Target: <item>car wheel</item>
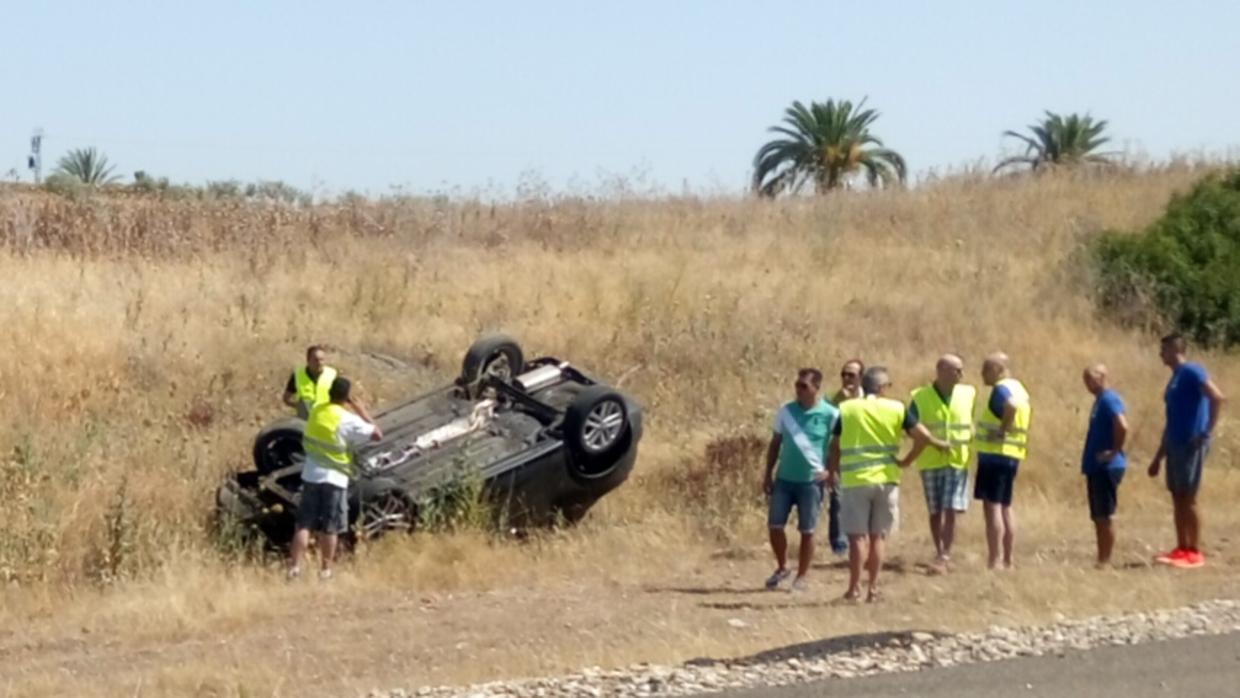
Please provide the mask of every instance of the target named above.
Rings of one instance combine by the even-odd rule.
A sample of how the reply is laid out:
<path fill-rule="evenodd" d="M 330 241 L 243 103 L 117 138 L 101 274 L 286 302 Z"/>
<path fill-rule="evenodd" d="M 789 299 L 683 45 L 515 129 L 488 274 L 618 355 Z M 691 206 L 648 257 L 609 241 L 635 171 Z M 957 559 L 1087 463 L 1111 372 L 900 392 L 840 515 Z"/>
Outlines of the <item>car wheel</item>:
<path fill-rule="evenodd" d="M 573 454 L 572 463 L 573 473 L 577 478 L 591 480 L 607 477 L 618 463 L 617 456 L 627 447 L 631 431 L 627 406 L 622 395 L 607 386 L 595 385 L 587 387 L 578 394 L 566 410 L 564 424 L 565 435 Z"/>
<path fill-rule="evenodd" d="M 281 470 L 292 469 L 276 478 L 276 483 L 291 493 L 299 491 L 301 486 L 300 469 L 304 459 L 304 452 L 302 444 L 305 422 L 297 418 L 288 418 L 274 423 L 263 429 L 256 437 L 253 448 L 253 457 L 255 468 L 261 478 Z"/>
<path fill-rule="evenodd" d="M 253 458 L 255 467 L 261 476 L 288 466 L 301 463 L 304 459 L 302 441 L 305 425 L 303 419 L 289 418 L 270 424 L 257 435 L 253 448 Z"/>
<path fill-rule="evenodd" d="M 463 362 L 460 383 L 470 389 L 475 388 L 484 378 L 491 378 L 505 382 L 509 382 L 524 371 L 524 355 L 520 346 L 515 340 L 503 335 L 495 335 L 480 339 L 473 344 L 466 353 Z"/>
<path fill-rule="evenodd" d="M 358 538 L 362 540 L 373 540 L 387 533 L 412 533 L 416 526 L 416 507 L 404 493 L 397 490 L 389 490 L 368 498 L 362 504 L 355 527 Z"/>

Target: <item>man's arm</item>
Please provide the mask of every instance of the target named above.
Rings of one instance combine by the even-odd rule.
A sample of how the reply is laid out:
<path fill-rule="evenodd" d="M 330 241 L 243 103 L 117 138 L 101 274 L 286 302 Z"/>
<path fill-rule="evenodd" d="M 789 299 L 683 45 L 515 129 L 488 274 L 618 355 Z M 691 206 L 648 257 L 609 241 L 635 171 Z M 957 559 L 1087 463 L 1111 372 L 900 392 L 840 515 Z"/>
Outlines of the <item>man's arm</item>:
<path fill-rule="evenodd" d="M 1165 427 L 1160 437 L 1158 447 L 1155 454 L 1152 459 L 1147 471 L 1150 477 L 1156 477 L 1160 471 L 1161 465 L 1166 453 L 1166 429 Z"/>
<path fill-rule="evenodd" d="M 1011 399 L 1005 402 L 1004 407 L 1002 422 L 1000 430 L 1000 441 L 1010 432 L 1014 425 L 1018 409 L 1013 400 Z"/>
<path fill-rule="evenodd" d="M 1226 399 L 1222 392 L 1212 380 L 1207 380 L 1203 386 L 1203 390 L 1209 403 L 1209 421 L 1205 435 L 1207 438 L 1212 435 L 1216 426 L 1223 404 Z"/>
<path fill-rule="evenodd" d="M 917 423 L 906 432 L 913 440 L 913 445 L 909 452 L 902 458 L 898 459 L 898 465 L 902 468 L 907 467 L 917 459 L 928 445 L 933 445 L 938 448 L 945 449 L 950 448 L 950 444 L 936 437 L 921 423 Z"/>
<path fill-rule="evenodd" d="M 295 377 L 296 376 L 290 375 L 283 395 L 283 402 L 286 406 L 296 408 L 298 404 L 298 398 L 296 390 Z"/>
<path fill-rule="evenodd" d="M 839 442 L 839 438 L 833 438 L 828 448 L 827 469 L 827 482 L 832 487 L 837 486 L 840 481 L 840 462 L 841 456 Z"/>
<path fill-rule="evenodd" d="M 769 495 L 773 488 L 773 482 L 774 470 L 777 463 L 779 453 L 782 441 L 782 435 L 779 433 L 773 433 L 767 449 L 765 466 L 763 480 L 763 490 L 765 494 Z"/>
<path fill-rule="evenodd" d="M 374 429 L 370 436 L 370 441 L 378 441 L 382 439 L 382 430 L 372 418 L 363 402 L 359 399 L 351 397 L 346 405 L 364 421 L 368 424 L 372 425 Z"/>
<path fill-rule="evenodd" d="M 1123 453 L 1126 440 L 1129 430 L 1128 423 L 1126 417 L 1123 413 L 1116 413 L 1113 418 L 1113 422 L 1112 426 L 1113 434 L 1112 440 L 1113 448 L 1109 450 L 1105 450 L 1095 454 L 1095 460 L 1100 463 L 1107 463 L 1114 459 L 1118 454 Z"/>

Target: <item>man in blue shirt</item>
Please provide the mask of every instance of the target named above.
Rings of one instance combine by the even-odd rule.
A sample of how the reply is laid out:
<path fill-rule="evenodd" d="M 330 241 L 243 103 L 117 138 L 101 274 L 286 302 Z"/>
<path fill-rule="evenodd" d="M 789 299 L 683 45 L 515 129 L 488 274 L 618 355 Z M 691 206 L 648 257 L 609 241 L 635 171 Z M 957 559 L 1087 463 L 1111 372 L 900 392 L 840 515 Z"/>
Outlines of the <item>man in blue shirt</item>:
<path fill-rule="evenodd" d="M 1109 565 L 1115 539 L 1112 517 L 1117 509 L 1117 491 L 1126 469 L 1124 446 L 1128 432 L 1124 403 L 1118 393 L 1108 387 L 1108 372 L 1105 365 L 1098 364 L 1085 369 L 1083 379 L 1086 389 L 1096 397 L 1091 413 L 1082 458 L 1082 472 L 1086 479 L 1090 516 L 1095 525 L 1097 542 L 1097 567 L 1103 568 Z"/>
<path fill-rule="evenodd" d="M 801 535 L 797 575 L 792 585 L 792 591 L 804 591 L 814 551 L 814 532 L 823 498 L 823 490 L 826 479 L 826 455 L 838 417 L 838 409 L 819 397 L 823 374 L 818 369 L 806 368 L 799 371 L 795 383 L 796 399 L 783 405 L 776 416 L 765 465 L 763 488 L 769 499 L 768 524 L 770 542 L 778 567 L 766 582 L 766 587 L 773 590 L 791 574 L 787 569 L 787 538 L 784 530 L 793 507 L 797 509 L 799 531 Z"/>
<path fill-rule="evenodd" d="M 1166 458 L 1166 483 L 1173 499 L 1177 546 L 1174 551 L 1155 557 L 1158 562 L 1179 567 L 1195 568 L 1204 565 L 1204 557 L 1200 550 L 1200 520 L 1196 505 L 1196 498 L 1212 433 L 1217 423 L 1224 396 L 1200 365 L 1187 361 L 1187 342 L 1180 334 L 1172 334 L 1161 339 L 1160 358 L 1173 372 L 1164 394 L 1166 409 L 1166 422 L 1160 446 L 1147 471 L 1152 478 L 1157 476 Z"/>

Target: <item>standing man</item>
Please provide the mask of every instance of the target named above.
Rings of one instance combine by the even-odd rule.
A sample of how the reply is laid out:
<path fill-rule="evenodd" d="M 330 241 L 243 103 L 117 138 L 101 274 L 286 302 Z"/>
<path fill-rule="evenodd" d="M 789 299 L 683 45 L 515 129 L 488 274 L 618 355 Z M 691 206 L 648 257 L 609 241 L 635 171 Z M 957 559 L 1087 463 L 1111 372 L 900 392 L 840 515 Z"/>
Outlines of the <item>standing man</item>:
<path fill-rule="evenodd" d="M 328 394 L 330 386 L 337 375 L 337 370 L 325 364 L 325 351 L 320 345 L 312 345 L 306 351 L 306 366 L 294 369 L 288 380 L 283 397 L 284 404 L 297 410 L 298 417 L 308 420 L 310 412 L 314 406 L 327 403 L 329 399 Z"/>
<path fill-rule="evenodd" d="M 988 566 L 991 570 L 998 569 L 1000 545 L 1002 541 L 1002 563 L 1005 570 L 1012 567 L 1015 524 L 1012 508 L 1012 492 L 1019 465 L 1026 457 L 1031 411 L 1030 397 L 1022 383 L 1010 376 L 1009 356 L 1000 352 L 986 357 L 981 374 L 985 385 L 992 387 L 991 395 L 978 420 L 975 448 L 978 453 L 978 466 L 974 496 L 983 502 L 987 534 Z"/>
<path fill-rule="evenodd" d="M 1124 447 L 1129 430 L 1123 401 L 1117 392 L 1109 388 L 1108 372 L 1105 365 L 1097 364 L 1086 369 L 1083 374 L 1083 381 L 1088 391 L 1096 397 L 1091 411 L 1082 460 L 1082 471 L 1086 479 L 1090 516 L 1095 525 L 1097 542 L 1097 567 L 1101 569 L 1109 566 L 1115 540 L 1112 518 L 1117 508 L 1117 492 L 1125 472 L 1126 462 Z"/>
<path fill-rule="evenodd" d="M 1156 557 L 1158 562 L 1179 567 L 1194 568 L 1204 565 L 1204 557 L 1200 550 L 1200 519 L 1196 504 L 1204 463 L 1225 397 L 1210 379 L 1202 366 L 1187 361 L 1187 342 L 1180 334 L 1172 334 L 1162 338 L 1160 356 L 1164 364 L 1171 369 L 1172 375 L 1165 391 L 1166 421 L 1161 444 L 1148 469 L 1151 478 L 1158 475 L 1162 462 L 1166 457 L 1166 482 L 1173 500 L 1177 547 L 1172 552 Z"/>
<path fill-rule="evenodd" d="M 933 570 L 944 573 L 948 570 L 955 532 L 957 513 L 966 513 L 968 498 L 968 471 L 976 390 L 973 386 L 960 384 L 964 367 L 963 360 L 955 354 L 945 354 L 936 364 L 934 381 L 912 391 L 909 413 L 937 438 L 950 444 L 950 450 L 926 449 L 915 461 L 921 477 L 929 518 L 929 524 L 936 555 Z"/>
<path fill-rule="evenodd" d="M 838 409 L 819 397 L 823 374 L 817 369 L 807 368 L 799 370 L 795 384 L 796 399 L 783 405 L 776 416 L 773 435 L 768 447 L 763 487 L 769 498 L 768 526 L 770 543 L 778 568 L 766 581 L 766 588 L 774 590 L 790 574 L 787 568 L 787 538 L 784 530 L 793 506 L 797 508 L 800 543 L 797 575 L 792 585 L 792 591 L 804 591 L 814 551 L 813 535 L 822 501 L 827 445 L 838 417 Z"/>
<path fill-rule="evenodd" d="M 840 375 L 841 386 L 830 400 L 835 406 L 839 406 L 846 400 L 860 398 L 864 396 L 861 384 L 861 376 L 865 369 L 864 363 L 859 359 L 850 359 L 841 366 Z"/>
<path fill-rule="evenodd" d="M 845 401 L 841 406 L 836 429 L 839 438 L 830 441 L 829 480 L 841 486 L 841 521 L 849 540 L 849 586 L 843 598 L 849 601 L 859 599 L 861 573 L 863 562 L 868 573 L 867 603 L 879 600 L 878 578 L 882 562 L 884 541 L 898 520 L 900 470 L 917 458 L 928 443 L 946 449 L 948 444 L 931 435 L 905 408 L 904 403 L 884 397 L 891 384 L 887 370 L 879 365 L 865 370 L 862 379 L 865 398 Z M 914 446 L 904 458 L 897 458 L 902 431 L 914 438 Z"/>
<path fill-rule="evenodd" d="M 329 579 L 339 536 L 348 528 L 347 489 L 351 478 L 356 477 L 352 451 L 368 441 L 379 441 L 383 435 L 361 402 L 351 398 L 351 382 L 342 376 L 335 378 L 329 389 L 329 402 L 313 407 L 305 429 L 303 444 L 306 457 L 301 476 L 302 488 L 296 519 L 288 576 L 293 580 L 301 574 L 301 562 L 308 547 L 311 531 L 317 533 L 321 562 L 320 579 Z"/>
<path fill-rule="evenodd" d="M 840 372 L 841 387 L 829 401 L 838 408 L 845 400 L 861 398 L 864 394 L 861 387 L 861 376 L 865 368 L 864 363 L 859 359 L 855 358 L 847 361 L 842 365 Z M 832 551 L 836 556 L 845 555 L 848 550 L 848 540 L 840 525 L 840 503 L 839 484 L 828 485 L 828 534 Z"/>

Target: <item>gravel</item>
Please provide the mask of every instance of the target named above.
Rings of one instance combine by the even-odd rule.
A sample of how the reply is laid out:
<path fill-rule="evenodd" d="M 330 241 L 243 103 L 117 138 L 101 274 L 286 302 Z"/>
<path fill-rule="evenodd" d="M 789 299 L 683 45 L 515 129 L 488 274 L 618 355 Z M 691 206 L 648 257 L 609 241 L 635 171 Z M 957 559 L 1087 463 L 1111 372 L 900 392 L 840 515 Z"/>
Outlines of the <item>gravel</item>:
<path fill-rule="evenodd" d="M 834 678 L 843 679 L 1029 656 L 1061 655 L 1071 650 L 1240 632 L 1240 600 L 1213 600 L 1182 608 L 1069 621 L 1038 627 L 993 627 L 984 632 L 945 635 L 919 631 L 887 634 L 865 644 L 838 651 L 804 652 L 794 657 L 767 652 L 766 658 L 701 662 L 678 666 L 639 664 L 626 669 L 608 670 L 592 667 L 568 676 L 500 681 L 465 687 L 424 687 L 410 690 L 372 691 L 367 698 L 457 697 L 482 698 L 547 698 L 603 696 L 636 697 L 693 695 L 730 689 L 786 685 Z"/>

